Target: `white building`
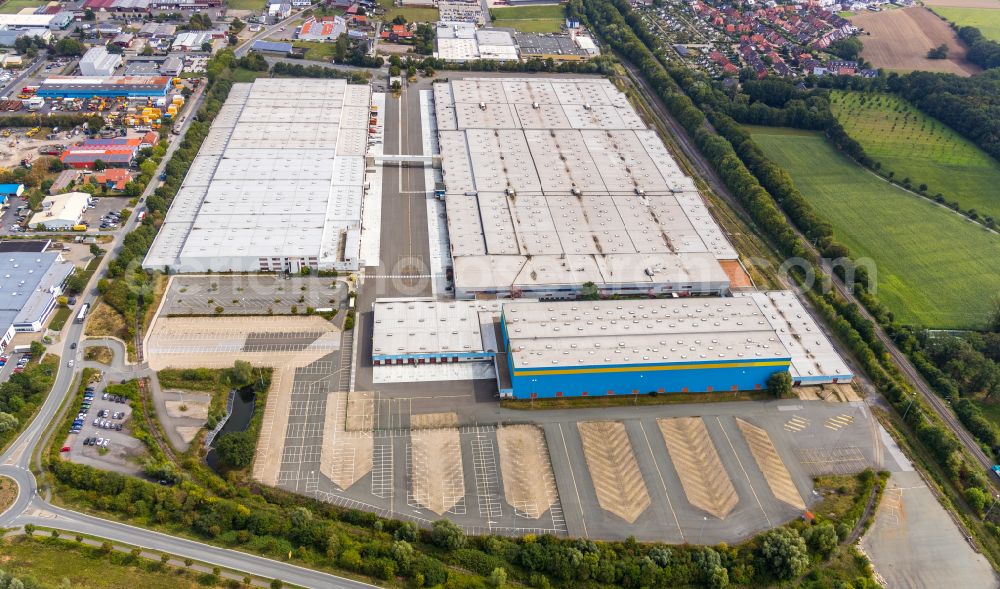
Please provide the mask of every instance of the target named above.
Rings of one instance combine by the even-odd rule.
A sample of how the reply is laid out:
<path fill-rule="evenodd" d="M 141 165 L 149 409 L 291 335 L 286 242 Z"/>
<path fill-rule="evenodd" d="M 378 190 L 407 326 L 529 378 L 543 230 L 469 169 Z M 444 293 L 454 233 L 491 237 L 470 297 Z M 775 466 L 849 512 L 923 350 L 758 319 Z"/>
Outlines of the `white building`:
<path fill-rule="evenodd" d="M 63 260 L 59 252 L 13 252 L 5 251 L 0 253 L 0 305 L 0 351 L 6 347 L 17 332 L 36 332 L 41 330 L 44 323 L 56 305 L 56 298 L 62 294 L 63 283 L 74 270 L 74 264 Z"/>
<path fill-rule="evenodd" d="M 191 167 L 143 264 L 145 268 L 166 269 L 182 272 L 221 271 L 278 271 L 299 272 L 302 268 L 348 270 L 358 269 L 360 254 L 361 213 L 371 91 L 367 85 L 349 85 L 343 80 L 309 79 L 258 79 L 252 84 L 234 85 Z"/>
<path fill-rule="evenodd" d="M 70 229 L 81 222 L 83 214 L 90 201 L 90 195 L 82 192 L 69 193 L 53 195 L 45 198 L 42 202 L 42 210 L 34 214 L 29 223 L 30 228 L 41 225 L 50 230 L 63 230 Z"/>
<path fill-rule="evenodd" d="M 79 65 L 82 76 L 97 76 L 108 77 L 114 75 L 115 71 L 122 65 L 122 56 L 118 54 L 109 53 L 104 46 L 97 46 L 90 49 L 81 59 Z"/>

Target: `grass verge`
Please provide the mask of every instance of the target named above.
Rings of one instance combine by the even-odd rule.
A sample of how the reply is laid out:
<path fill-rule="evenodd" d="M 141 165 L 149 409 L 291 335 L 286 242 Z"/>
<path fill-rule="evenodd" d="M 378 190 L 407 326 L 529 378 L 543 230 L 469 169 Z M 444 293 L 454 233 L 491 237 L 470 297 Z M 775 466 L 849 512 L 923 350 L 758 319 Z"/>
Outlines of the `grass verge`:
<path fill-rule="evenodd" d="M 53 315 L 48 328 L 53 331 L 61 331 L 72 313 L 72 309 L 69 307 L 59 307 Z"/>
<path fill-rule="evenodd" d="M 873 263 L 873 275 L 877 277 L 877 295 L 901 321 L 933 328 L 977 328 L 984 324 L 990 311 L 989 297 L 967 295 L 971 292 L 1000 292 L 1000 274 L 996 270 L 996 260 L 1000 259 L 1000 237 L 950 211 L 891 185 L 860 167 L 837 151 L 819 133 L 764 127 L 750 127 L 754 139 L 767 155 L 790 174 L 797 187 L 821 216 L 832 224 L 837 238 L 850 248 L 853 256 Z"/>
<path fill-rule="evenodd" d="M 68 580 L 71 587 L 86 587 L 90 589 L 132 589 L 137 586 L 146 589 L 193 589 L 201 587 L 224 586 L 222 581 L 205 585 L 200 582 L 200 574 L 168 566 L 161 563 L 135 557 L 131 554 L 107 551 L 101 548 L 73 541 L 39 537 L 31 539 L 22 536 L 4 539 L 0 545 L 0 551 L 4 556 L 3 569 L 23 581 L 27 576 L 39 580 L 53 587 L 63 579 Z"/>

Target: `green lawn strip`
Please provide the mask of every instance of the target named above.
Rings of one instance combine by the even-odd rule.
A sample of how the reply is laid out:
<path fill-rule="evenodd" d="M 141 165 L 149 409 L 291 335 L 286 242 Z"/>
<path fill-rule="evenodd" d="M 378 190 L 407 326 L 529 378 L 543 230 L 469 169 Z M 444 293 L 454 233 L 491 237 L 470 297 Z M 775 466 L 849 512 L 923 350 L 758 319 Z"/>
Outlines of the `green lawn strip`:
<path fill-rule="evenodd" d="M 25 8 L 39 8 L 47 3 L 40 0 L 8 0 L 1 5 L 0 6 L 0 14 L 16 14 Z"/>
<path fill-rule="evenodd" d="M 249 83 L 261 77 L 268 77 L 268 72 L 264 71 L 255 71 L 239 68 L 233 71 L 232 78 L 234 82 L 243 83 Z"/>
<path fill-rule="evenodd" d="M 53 331 L 57 332 L 62 330 L 72 313 L 72 309 L 69 307 L 59 307 L 55 312 L 48 328 Z"/>
<path fill-rule="evenodd" d="M 837 238 L 850 248 L 853 258 L 867 258 L 874 262 L 878 289 L 876 295 L 904 322 L 935 328 L 981 328 L 989 312 L 990 302 L 988 296 L 969 296 L 969 292 L 1000 292 L 1000 237 L 948 210 L 893 186 L 860 167 L 835 150 L 819 133 L 751 126 L 753 138 L 771 159 L 787 170 L 804 196 L 810 201 L 820 215 L 832 224 Z"/>
<path fill-rule="evenodd" d="M 1000 42 L 1000 2 L 996 8 L 971 8 L 931 6 L 930 9 L 947 20 L 960 26 L 972 26 L 978 28 L 987 39 Z"/>
<path fill-rule="evenodd" d="M 881 173 L 894 172 L 894 181 L 909 177 L 913 188 L 926 183 L 928 195 L 942 194 L 947 201 L 957 202 L 963 210 L 974 209 L 981 215 L 1000 219 L 1000 163 L 942 123 L 925 115 L 909 103 L 889 94 L 867 94 L 834 91 L 831 97 L 831 109 L 850 136 L 859 142 L 873 160 L 881 163 Z"/>

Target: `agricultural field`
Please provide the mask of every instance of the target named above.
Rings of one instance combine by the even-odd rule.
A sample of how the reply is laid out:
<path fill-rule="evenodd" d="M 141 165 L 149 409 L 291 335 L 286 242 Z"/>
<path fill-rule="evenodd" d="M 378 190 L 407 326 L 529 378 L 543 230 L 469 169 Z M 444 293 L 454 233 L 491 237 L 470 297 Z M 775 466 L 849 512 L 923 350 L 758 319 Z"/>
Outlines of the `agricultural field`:
<path fill-rule="evenodd" d="M 957 214 L 893 186 L 857 165 L 841 154 L 818 133 L 786 129 L 750 127 L 753 138 L 771 159 L 787 170 L 804 196 L 813 204 L 819 214 L 832 223 L 837 239 L 849 247 L 855 257 L 868 258 L 874 262 L 878 296 L 902 321 L 934 328 L 982 328 L 990 310 L 990 297 L 974 294 L 1000 292 L 1000 238 Z"/>
<path fill-rule="evenodd" d="M 996 0 L 981 3 L 981 7 L 954 6 L 957 4 L 963 4 L 961 0 L 957 2 L 953 0 L 945 0 L 941 3 L 935 1 L 928 4 L 932 11 L 949 21 L 960 26 L 973 26 L 979 29 L 986 38 L 1000 42 L 1000 1 Z"/>
<path fill-rule="evenodd" d="M 527 6 L 490 9 L 494 27 L 512 28 L 523 32 L 534 33 L 544 33 L 559 32 L 564 22 L 565 11 L 563 5 L 542 5 L 538 6 Z"/>
<path fill-rule="evenodd" d="M 46 4 L 46 2 L 39 0 L 8 0 L 0 5 L 0 14 L 16 14 L 25 8 L 30 8 L 34 9 Z"/>
<path fill-rule="evenodd" d="M 929 195 L 940 193 L 949 201 L 957 201 L 963 210 L 974 208 L 983 216 L 991 216 L 1000 220 L 1000 194 L 996 191 L 1000 183 L 1000 164 L 967 140 L 940 122 L 925 115 L 909 103 L 892 95 L 834 92 L 830 98 L 833 112 L 850 136 L 859 142 L 873 160 L 881 163 L 882 170 L 894 172 L 896 180 L 910 178 L 914 187 L 925 184 Z"/>
<path fill-rule="evenodd" d="M 965 60 L 966 50 L 947 23 L 922 6 L 896 10 L 888 10 L 876 13 L 866 11 L 848 19 L 855 25 L 865 30 L 860 37 L 864 46 L 861 56 L 875 67 L 904 72 L 918 70 L 951 73 L 967 77 L 981 70 Z M 927 58 L 927 52 L 943 43 L 949 47 L 948 58 L 935 60 Z"/>

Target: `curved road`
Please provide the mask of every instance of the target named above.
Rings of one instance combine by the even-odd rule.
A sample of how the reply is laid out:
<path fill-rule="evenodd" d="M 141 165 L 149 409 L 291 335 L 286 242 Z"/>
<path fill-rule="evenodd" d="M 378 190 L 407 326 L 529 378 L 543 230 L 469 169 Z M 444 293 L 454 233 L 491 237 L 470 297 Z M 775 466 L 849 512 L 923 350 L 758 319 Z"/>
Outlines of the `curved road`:
<path fill-rule="evenodd" d="M 132 526 L 54 506 L 40 495 L 36 480 L 31 470 L 32 457 L 41 450 L 47 427 L 56 421 L 63 402 L 68 398 L 82 363 L 82 348 L 98 345 L 109 346 L 116 354 L 110 370 L 126 372 L 132 368 L 125 360 L 123 344 L 117 340 L 105 339 L 83 340 L 83 324 L 72 322 L 65 327 L 60 342 L 52 349 L 67 351 L 76 343 L 77 349 L 63 357 L 51 391 L 33 420 L 0 457 L 0 473 L 14 479 L 18 485 L 18 494 L 12 506 L 0 515 L 0 528 L 19 528 L 30 524 L 90 535 L 115 542 L 167 553 L 183 559 L 187 558 L 243 573 L 283 581 L 308 588 L 357 589 L 368 588 L 372 585 L 285 563 Z M 96 283 L 106 272 L 109 261 L 119 253 L 123 236 L 135 228 L 138 214 L 145 209 L 145 200 L 159 184 L 155 179 L 150 183 L 123 229 L 118 233 L 79 301 L 93 306 L 98 296 Z M 159 177 L 194 117 L 188 116 L 180 135 L 174 137 L 154 177 Z M 192 105 L 190 112 L 196 112 L 202 100 L 203 85 L 190 101 Z M 86 365 L 109 368 L 89 361 Z M 69 359 L 75 360 L 73 369 L 68 366 Z M 245 52 L 249 41 L 238 49 Z"/>

